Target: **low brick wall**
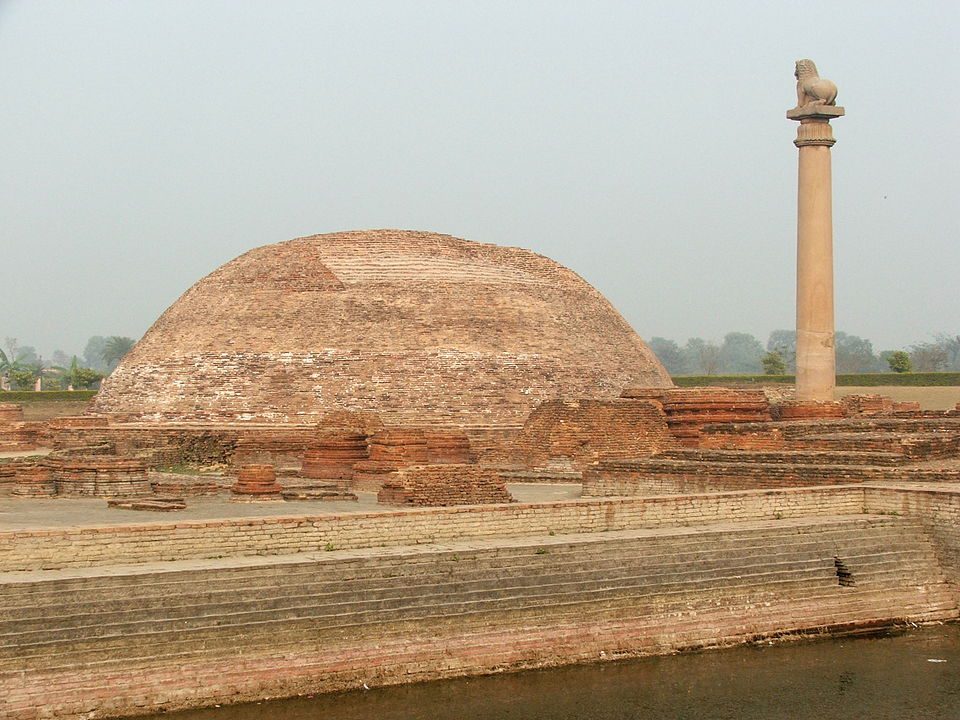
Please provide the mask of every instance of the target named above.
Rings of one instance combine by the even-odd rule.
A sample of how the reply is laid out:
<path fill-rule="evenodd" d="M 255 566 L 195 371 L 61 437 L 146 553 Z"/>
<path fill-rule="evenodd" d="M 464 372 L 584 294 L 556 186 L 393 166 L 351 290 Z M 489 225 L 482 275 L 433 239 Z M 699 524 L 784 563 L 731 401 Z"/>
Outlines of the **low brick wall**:
<path fill-rule="evenodd" d="M 840 486 L 654 497 L 611 498 L 544 503 L 419 509 L 394 512 L 285 516 L 186 522 L 153 522 L 133 525 L 81 527 L 0 532 L 0 571 L 27 570 L 234 556 L 275 555 L 320 551 L 331 546 L 339 549 L 431 543 L 470 538 L 515 537 L 533 534 L 584 533 L 758 519 L 862 513 L 863 493 L 858 487 Z"/>
<path fill-rule="evenodd" d="M 710 462 L 653 458 L 648 460 L 602 462 L 583 473 L 583 496 L 606 497 L 610 496 L 703 493 L 720 491 L 840 485 L 867 482 L 960 482 L 960 468 L 944 469 L 903 466 L 891 467 L 744 462 Z"/>

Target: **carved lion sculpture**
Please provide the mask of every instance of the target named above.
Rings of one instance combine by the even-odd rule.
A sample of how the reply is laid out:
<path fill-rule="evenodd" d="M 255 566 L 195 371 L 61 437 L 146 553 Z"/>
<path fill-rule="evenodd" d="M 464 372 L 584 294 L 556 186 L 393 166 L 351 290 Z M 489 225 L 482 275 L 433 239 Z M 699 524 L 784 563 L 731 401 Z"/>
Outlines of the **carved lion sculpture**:
<path fill-rule="evenodd" d="M 813 61 L 809 59 L 796 60 L 795 76 L 797 80 L 798 108 L 821 105 L 835 105 L 837 94 L 837 87 L 832 81 L 820 77 Z"/>

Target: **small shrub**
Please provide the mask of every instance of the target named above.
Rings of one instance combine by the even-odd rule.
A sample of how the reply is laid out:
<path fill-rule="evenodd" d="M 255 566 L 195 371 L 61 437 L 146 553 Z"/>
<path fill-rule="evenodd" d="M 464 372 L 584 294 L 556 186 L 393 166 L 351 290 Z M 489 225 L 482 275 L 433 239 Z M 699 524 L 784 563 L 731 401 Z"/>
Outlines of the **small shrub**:
<path fill-rule="evenodd" d="M 781 376 L 786 374 L 786 363 L 783 357 L 779 351 L 774 350 L 767 353 L 762 357 L 761 362 L 764 370 L 764 374 L 770 376 Z"/>
<path fill-rule="evenodd" d="M 891 353 L 887 359 L 888 364 L 891 370 L 896 373 L 909 373 L 912 369 L 911 359 L 908 353 L 904 351 L 896 351 Z"/>

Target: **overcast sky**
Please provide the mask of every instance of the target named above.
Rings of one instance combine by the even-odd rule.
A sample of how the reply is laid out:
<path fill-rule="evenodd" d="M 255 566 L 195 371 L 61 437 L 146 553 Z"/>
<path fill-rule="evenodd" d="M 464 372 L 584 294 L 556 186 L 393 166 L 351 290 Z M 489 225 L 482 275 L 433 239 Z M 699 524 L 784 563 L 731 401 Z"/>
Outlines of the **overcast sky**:
<path fill-rule="evenodd" d="M 792 64 L 797 58 L 813 57 L 822 75 L 836 81 L 847 117 L 834 121 L 834 214 L 837 328 L 872 339 L 877 351 L 927 340 L 938 331 L 960 334 L 959 106 L 960 2 L 934 2 L 561 2 L 173 1 L 0 1 L 0 284 L 5 302 L 0 331 L 42 351 L 80 352 L 90 334 L 141 336 L 158 315 L 195 281 L 249 248 L 307 234 L 364 228 L 422 229 L 535 250 L 572 268 L 605 293 L 642 336 L 717 338 L 730 329 L 766 335 L 794 325 L 796 178 L 795 124 L 783 116 L 796 102 Z"/>

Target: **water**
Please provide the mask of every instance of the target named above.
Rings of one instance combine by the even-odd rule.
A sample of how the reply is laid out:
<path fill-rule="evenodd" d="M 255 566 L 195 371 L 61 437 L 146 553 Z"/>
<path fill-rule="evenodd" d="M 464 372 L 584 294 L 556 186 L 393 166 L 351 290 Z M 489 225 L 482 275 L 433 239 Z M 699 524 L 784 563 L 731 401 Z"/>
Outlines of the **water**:
<path fill-rule="evenodd" d="M 951 719 L 960 719 L 960 624 L 921 629 L 900 635 L 831 639 L 734 648 L 725 650 L 384 688 L 163 715 L 168 720 L 564 720 L 758 719 L 829 720 L 844 718 Z"/>

